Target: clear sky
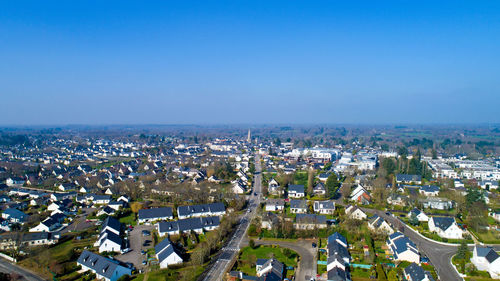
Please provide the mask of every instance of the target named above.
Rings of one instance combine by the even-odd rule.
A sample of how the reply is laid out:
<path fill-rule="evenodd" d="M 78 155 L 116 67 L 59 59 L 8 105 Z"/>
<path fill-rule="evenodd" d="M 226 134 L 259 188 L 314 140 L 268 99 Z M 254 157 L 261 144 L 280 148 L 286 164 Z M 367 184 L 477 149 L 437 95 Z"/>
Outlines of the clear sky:
<path fill-rule="evenodd" d="M 0 2 L 0 125 L 113 124 L 338 123 L 500 123 L 500 1 L 274 1 L 270 0 L 260 1 L 107 1 L 16 1 Z"/>

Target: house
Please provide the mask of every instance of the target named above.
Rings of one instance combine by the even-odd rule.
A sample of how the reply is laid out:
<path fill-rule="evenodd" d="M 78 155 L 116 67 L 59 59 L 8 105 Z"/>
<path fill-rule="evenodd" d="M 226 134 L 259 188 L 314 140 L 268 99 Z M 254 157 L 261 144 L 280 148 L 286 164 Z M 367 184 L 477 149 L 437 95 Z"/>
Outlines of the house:
<path fill-rule="evenodd" d="M 360 185 L 359 185 L 351 192 L 350 199 L 352 201 L 354 201 L 363 204 L 363 205 L 370 204 L 371 200 L 371 197 L 366 189 Z"/>
<path fill-rule="evenodd" d="M 266 211 L 282 211 L 284 210 L 284 206 L 285 204 L 283 199 L 269 199 L 266 201 L 265 210 Z"/>
<path fill-rule="evenodd" d="M 420 186 L 419 192 L 424 195 L 427 196 L 437 196 L 439 193 L 440 189 L 438 186 L 430 185 L 425 185 L 421 187 Z"/>
<path fill-rule="evenodd" d="M 256 273 L 258 281 L 266 281 L 264 280 L 274 281 L 283 280 L 284 268 L 285 268 L 284 264 L 273 258 L 271 259 L 258 259 L 256 263 Z"/>
<path fill-rule="evenodd" d="M 415 216 L 418 220 L 420 222 L 427 222 L 429 219 L 429 217 L 423 212 L 416 208 L 414 208 L 408 213 L 408 217 L 411 218 L 413 216 Z"/>
<path fill-rule="evenodd" d="M 110 195 L 93 195 L 91 200 L 94 204 L 101 205 L 109 204 L 111 202 L 111 198 L 112 199 Z"/>
<path fill-rule="evenodd" d="M 110 259 L 91 252 L 87 250 L 84 250 L 77 260 L 77 264 L 81 266 L 83 271 L 91 271 L 96 274 L 97 279 L 103 279 L 107 281 L 114 281 L 118 280 L 121 276 L 126 275 L 132 275 L 132 270 L 125 266 L 121 265 L 119 261 Z"/>
<path fill-rule="evenodd" d="M 493 211 L 489 213 L 489 217 L 490 215 L 495 221 L 500 222 L 500 211 Z"/>
<path fill-rule="evenodd" d="M 275 213 L 269 212 L 264 212 L 261 219 L 261 227 L 269 230 L 273 229 L 275 227 L 279 226 L 280 220 L 280 218 Z"/>
<path fill-rule="evenodd" d="M 396 177 L 396 182 L 399 183 L 410 183 L 421 184 L 421 181 L 422 179 L 420 175 L 399 174 L 397 174 Z"/>
<path fill-rule="evenodd" d="M 478 270 L 487 271 L 493 279 L 500 279 L 500 259 L 499 255 L 495 250 L 490 247 L 486 247 L 477 245 L 474 246 L 473 252 L 473 256 L 470 261 L 475 265 Z"/>
<path fill-rule="evenodd" d="M 325 228 L 327 227 L 326 218 L 326 217 L 322 215 L 310 214 L 302 214 L 300 213 L 296 215 L 294 227 L 297 229 L 307 230 L 314 229 L 320 229 Z"/>
<path fill-rule="evenodd" d="M 434 281 L 434 280 L 431 274 L 423 269 L 423 268 L 415 263 L 412 263 L 404 269 L 404 273 L 406 280 L 411 281 Z"/>
<path fill-rule="evenodd" d="M 326 189 L 323 183 L 319 182 L 321 183 L 319 183 L 315 186 L 313 188 L 313 195 L 317 195 L 322 196 L 326 195 Z"/>
<path fill-rule="evenodd" d="M 345 210 L 346 216 L 347 214 L 349 218 L 353 219 L 362 220 L 367 218 L 367 214 L 358 207 L 357 206 L 349 205 L 348 205 Z"/>
<path fill-rule="evenodd" d="M 97 215 L 98 217 L 102 215 L 112 216 L 113 215 L 116 213 L 116 209 L 112 208 L 108 206 L 106 206 L 100 210 L 99 211 L 98 213 L 97 211 Z"/>
<path fill-rule="evenodd" d="M 327 180 L 330 175 L 330 173 L 320 173 L 318 176 L 318 178 L 321 182 L 326 183 Z"/>
<path fill-rule="evenodd" d="M 161 268 L 167 268 L 169 265 L 182 263 L 183 261 L 179 254 L 175 251 L 174 247 L 171 242 L 168 238 L 166 238 L 163 240 L 154 247 L 155 251 L 155 255 Z"/>
<path fill-rule="evenodd" d="M 2 216 L 3 219 L 7 220 L 12 223 L 18 223 L 22 224 L 26 222 L 29 216 L 21 211 L 18 210 L 14 208 L 8 208 L 3 211 Z"/>
<path fill-rule="evenodd" d="M 213 216 L 211 217 L 199 217 L 183 219 L 177 220 L 179 221 L 160 222 L 156 225 L 157 227 L 158 233 L 160 236 L 171 235 L 176 235 L 181 233 L 185 233 L 193 231 L 197 233 L 201 233 L 204 231 L 210 231 L 216 229 L 220 224 L 220 220 L 218 216 Z"/>
<path fill-rule="evenodd" d="M 120 252 L 123 245 L 123 241 L 120 236 L 122 227 L 122 225 L 117 219 L 108 216 L 103 222 L 98 240 L 95 242 L 94 246 L 99 247 L 99 253 L 106 252 Z"/>
<path fill-rule="evenodd" d="M 386 243 L 388 248 L 392 253 L 395 261 L 406 261 L 416 263 L 420 263 L 420 256 L 417 248 L 415 244 L 407 237 L 400 232 L 395 232 L 389 236 Z"/>
<path fill-rule="evenodd" d="M 58 213 L 56 214 L 51 216 L 46 219 L 33 228 L 29 229 L 29 232 L 52 232 L 58 230 L 62 225 L 61 223 L 64 221 L 65 215 L 61 214 L 62 213 Z"/>
<path fill-rule="evenodd" d="M 393 193 L 389 195 L 389 196 L 386 200 L 388 204 L 402 206 L 406 206 L 408 199 L 408 197 L 406 196 Z"/>
<path fill-rule="evenodd" d="M 328 237 L 327 252 L 327 280 L 331 281 L 344 280 L 351 280 L 349 272 L 349 265 L 351 257 L 347 249 L 347 240 L 340 233 L 336 232 Z"/>
<path fill-rule="evenodd" d="M 173 219 L 173 217 L 172 208 L 168 207 L 160 207 L 162 208 L 141 209 L 138 213 L 138 222 L 141 223 L 148 223 L 160 220 L 166 220 Z"/>
<path fill-rule="evenodd" d="M 368 224 L 368 228 L 373 231 L 388 234 L 392 234 L 394 231 L 390 225 L 382 218 L 377 215 L 375 215 L 369 219 Z"/>
<path fill-rule="evenodd" d="M 291 213 L 299 214 L 300 213 L 307 213 L 307 204 L 305 200 L 290 200 L 290 209 Z"/>
<path fill-rule="evenodd" d="M 233 193 L 238 194 L 243 194 L 247 192 L 247 189 L 245 185 L 239 181 L 234 181 L 232 184 L 232 189 Z"/>
<path fill-rule="evenodd" d="M 179 219 L 194 217 L 213 216 L 223 216 L 226 212 L 225 205 L 221 202 L 216 203 L 196 205 L 180 206 L 177 208 L 177 212 Z"/>
<path fill-rule="evenodd" d="M 314 201 L 313 206 L 314 212 L 316 212 L 322 214 L 329 214 L 333 215 L 335 211 L 335 202 L 331 200 L 327 200 L 325 201 Z"/>
<path fill-rule="evenodd" d="M 57 243 L 59 236 L 58 234 L 54 234 L 45 232 L 40 232 L 18 233 L 10 232 L 8 233 L 0 234 L 0 249 L 4 250 L 9 249 L 18 249 L 19 245 L 24 246 L 33 247 L 31 246 L 50 245 Z"/>
<path fill-rule="evenodd" d="M 490 180 L 486 181 L 480 181 L 478 184 L 481 188 L 487 190 L 491 190 L 498 189 L 499 183 L 498 181 L 493 181 Z"/>
<path fill-rule="evenodd" d="M 434 197 L 431 198 L 427 198 L 423 200 L 421 200 L 422 203 L 424 208 L 443 210 L 445 210 L 452 209 L 454 206 L 454 202 L 450 200 L 442 198 Z"/>
<path fill-rule="evenodd" d="M 430 232 L 436 232 L 440 237 L 450 239 L 462 239 L 463 232 L 458 226 L 454 218 L 452 217 L 430 217 L 428 225 Z"/>
<path fill-rule="evenodd" d="M 270 180 L 268 184 L 268 193 L 278 195 L 280 195 L 280 187 L 278 182 L 274 179 L 274 178 Z"/>
<path fill-rule="evenodd" d="M 301 198 L 305 197 L 304 185 L 289 185 L 288 188 L 288 197 L 291 198 Z"/>

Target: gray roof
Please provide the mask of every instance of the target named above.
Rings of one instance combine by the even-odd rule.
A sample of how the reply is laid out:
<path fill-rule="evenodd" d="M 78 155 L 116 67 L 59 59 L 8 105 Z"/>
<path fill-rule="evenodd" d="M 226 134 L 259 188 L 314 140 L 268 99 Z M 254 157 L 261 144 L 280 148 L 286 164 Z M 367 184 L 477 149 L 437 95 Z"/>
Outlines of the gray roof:
<path fill-rule="evenodd" d="M 329 242 L 327 243 L 333 243 L 338 240 L 342 242 L 343 244 L 347 245 L 347 241 L 345 237 L 339 233 L 337 232 L 335 232 L 335 233 L 329 236 L 327 241 Z"/>
<path fill-rule="evenodd" d="M 290 207 L 293 208 L 307 208 L 307 204 L 305 200 L 290 200 Z"/>
<path fill-rule="evenodd" d="M 489 247 L 485 247 L 479 246 L 476 245 L 477 256 L 481 257 L 485 257 L 489 263 L 491 263 L 496 260 L 499 256 L 493 249 Z"/>
<path fill-rule="evenodd" d="M 304 185 L 289 185 L 288 188 L 289 193 L 290 191 L 294 191 L 298 193 L 304 193 Z"/>
<path fill-rule="evenodd" d="M 139 210 L 138 217 L 140 219 L 152 219 L 168 217 L 173 217 L 172 208 L 168 207 L 161 207 L 163 208 L 159 208 L 143 209 Z"/>
<path fill-rule="evenodd" d="M 112 260 L 86 250 L 84 250 L 80 256 L 77 261 L 80 264 L 84 265 L 89 268 L 101 275 L 107 278 L 111 279 L 119 267 L 121 272 L 128 272 L 129 276 L 131 274 L 131 270 L 119 264 L 119 262 L 115 260 Z"/>
<path fill-rule="evenodd" d="M 432 276 L 427 272 L 423 270 L 423 268 L 418 265 L 414 263 L 413 263 L 404 269 L 405 274 L 410 276 L 412 278 L 410 279 L 416 281 L 425 280 L 423 279 L 427 276 L 429 280 L 433 281 L 434 280 Z"/>
<path fill-rule="evenodd" d="M 106 228 L 107 227 L 108 227 L 115 230 L 119 233 L 121 232 L 121 227 L 122 225 L 117 219 L 110 216 L 108 216 L 104 221 L 101 227 L 101 231 L 105 230 Z"/>
<path fill-rule="evenodd" d="M 435 226 L 443 230 L 444 231 L 450 227 L 455 221 L 456 220 L 452 217 L 432 217 Z"/>
<path fill-rule="evenodd" d="M 297 214 L 296 217 L 296 223 L 305 224 L 326 224 L 326 216 L 313 214 Z"/>

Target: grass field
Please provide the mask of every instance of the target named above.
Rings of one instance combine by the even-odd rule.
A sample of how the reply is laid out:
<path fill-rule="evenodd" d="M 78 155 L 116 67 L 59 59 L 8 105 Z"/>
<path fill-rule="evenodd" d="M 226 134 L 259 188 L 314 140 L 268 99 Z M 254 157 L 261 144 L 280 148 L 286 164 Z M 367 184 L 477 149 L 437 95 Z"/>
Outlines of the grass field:
<path fill-rule="evenodd" d="M 259 259 L 268 259 L 273 257 L 283 263 L 287 266 L 297 267 L 297 260 L 298 254 L 291 250 L 278 247 L 266 246 L 259 246 L 254 249 L 250 247 L 246 247 L 242 249 L 238 260 L 237 267 L 236 271 L 241 271 L 249 275 L 254 276 L 256 275 L 255 262 Z"/>
<path fill-rule="evenodd" d="M 203 272 L 204 266 L 195 267 L 191 266 L 187 266 L 179 269 L 164 269 L 152 271 L 147 273 L 147 281 L 170 281 L 191 280 L 196 280 Z M 146 273 L 136 275 L 133 281 L 143 281 L 145 277 Z"/>
<path fill-rule="evenodd" d="M 136 222 L 135 215 L 132 211 L 128 216 L 123 217 L 119 219 L 120 222 L 124 224 L 131 225 L 136 225 Z"/>

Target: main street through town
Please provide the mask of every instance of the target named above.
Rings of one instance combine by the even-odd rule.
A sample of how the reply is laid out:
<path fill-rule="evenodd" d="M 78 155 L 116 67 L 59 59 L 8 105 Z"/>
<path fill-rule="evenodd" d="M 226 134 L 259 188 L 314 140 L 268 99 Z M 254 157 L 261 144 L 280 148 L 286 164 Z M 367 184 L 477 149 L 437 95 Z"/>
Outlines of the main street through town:
<path fill-rule="evenodd" d="M 240 218 L 236 229 L 231 237 L 224 247 L 223 247 L 210 265 L 210 269 L 204 274 L 203 281 L 218 281 L 223 279 L 223 274 L 229 270 L 233 260 L 238 255 L 241 246 L 245 239 L 247 230 L 252 220 L 255 216 L 257 212 L 257 208 L 260 204 L 262 187 L 261 186 L 262 180 L 260 158 L 259 154 L 255 153 L 255 170 L 253 191 L 249 197 L 247 212 L 243 215 Z"/>

